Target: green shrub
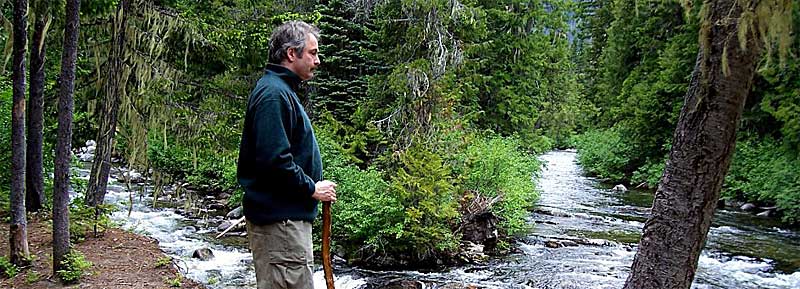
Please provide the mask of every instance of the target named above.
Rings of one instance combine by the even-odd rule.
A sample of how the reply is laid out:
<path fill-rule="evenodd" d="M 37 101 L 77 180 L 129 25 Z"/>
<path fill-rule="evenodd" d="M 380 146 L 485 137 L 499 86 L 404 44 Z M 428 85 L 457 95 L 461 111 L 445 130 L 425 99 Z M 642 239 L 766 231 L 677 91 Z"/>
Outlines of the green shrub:
<path fill-rule="evenodd" d="M 323 128 L 316 131 L 324 166 L 324 178 L 337 182 L 337 202 L 332 206 L 333 224 L 333 239 L 336 244 L 345 248 L 348 253 L 353 254 L 348 258 L 355 259 L 360 259 L 377 254 L 389 254 L 386 249 L 391 249 L 390 245 L 402 230 L 403 208 L 397 197 L 389 192 L 389 185 L 382 177 L 381 173 L 373 168 L 362 170 L 355 166 L 341 147 L 334 140 L 330 132 Z"/>
<path fill-rule="evenodd" d="M 406 151 L 401 153 L 396 157 L 399 166 L 391 177 L 390 188 L 390 193 L 395 195 L 404 209 L 404 215 L 402 220 L 403 230 L 396 235 L 396 243 L 392 248 L 402 252 L 414 252 L 419 260 L 425 260 L 430 257 L 455 250 L 458 244 L 458 240 L 451 230 L 461 217 L 458 211 L 458 196 L 454 187 L 450 169 L 445 166 L 442 157 L 419 145 L 414 145 Z"/>
<path fill-rule="evenodd" d="M 70 224 L 69 228 L 70 234 L 70 238 L 72 242 L 81 242 L 85 239 L 87 232 L 93 232 L 96 228 L 98 232 L 102 232 L 111 227 L 113 223 L 110 218 L 110 214 L 116 206 L 112 204 L 103 204 L 98 207 L 99 211 L 96 211 L 95 207 L 87 206 L 84 202 L 84 198 L 82 194 L 72 200 L 69 205 L 69 212 Z"/>
<path fill-rule="evenodd" d="M 576 146 L 578 150 L 578 161 L 589 174 L 612 181 L 620 181 L 626 178 L 625 174 L 630 158 L 632 149 L 624 142 L 618 129 L 612 128 L 610 129 L 589 131 L 577 137 L 576 142 Z"/>
<path fill-rule="evenodd" d="M 647 162 L 645 165 L 636 170 L 633 174 L 630 181 L 634 184 L 645 184 L 649 188 L 656 188 L 663 174 L 665 168 L 666 162 L 666 157 L 661 160 Z"/>
<path fill-rule="evenodd" d="M 0 190 L 6 191 L 10 190 L 11 170 L 11 122 L 12 98 L 12 90 L 10 86 L 5 85 L 5 82 L 0 81 L 0 133 L 0 145 L 3 149 L 0 152 Z M 8 202 L 8 194 L 3 194 L 0 197 L 0 204 L 5 204 Z M 5 205 L 4 208 L 9 207 Z"/>
<path fill-rule="evenodd" d="M 518 140 L 514 138 L 492 137 L 482 137 L 471 141 L 464 154 L 465 164 L 463 175 L 462 191 L 473 192 L 488 198 L 501 197 L 491 210 L 501 218 L 500 226 L 508 235 L 519 235 L 526 232 L 530 227 L 526 219 L 529 213 L 528 209 L 534 206 L 538 198 L 538 193 L 535 188 L 534 178 L 538 172 L 540 163 L 536 157 L 523 152 Z"/>
<path fill-rule="evenodd" d="M 8 258 L 4 256 L 0 256 L 0 270 L 2 271 L 2 275 L 6 277 L 7 278 L 11 278 L 15 277 L 18 273 L 19 269 L 16 265 L 12 264 Z"/>
<path fill-rule="evenodd" d="M 800 190 L 796 190 L 800 185 L 800 161 L 797 156 L 780 146 L 779 142 L 768 137 L 758 141 L 751 139 L 742 139 L 737 144 L 736 151 L 728 174 L 725 180 L 722 194 L 724 198 L 737 199 L 777 206 L 782 213 L 784 221 L 790 223 L 800 222 Z"/>
<path fill-rule="evenodd" d="M 82 253 L 72 248 L 69 253 L 65 256 L 61 263 L 63 267 L 63 269 L 57 271 L 57 275 L 63 282 L 68 283 L 74 283 L 80 280 L 84 276 L 91 273 L 86 271 L 93 265 L 91 262 L 87 261 Z"/>

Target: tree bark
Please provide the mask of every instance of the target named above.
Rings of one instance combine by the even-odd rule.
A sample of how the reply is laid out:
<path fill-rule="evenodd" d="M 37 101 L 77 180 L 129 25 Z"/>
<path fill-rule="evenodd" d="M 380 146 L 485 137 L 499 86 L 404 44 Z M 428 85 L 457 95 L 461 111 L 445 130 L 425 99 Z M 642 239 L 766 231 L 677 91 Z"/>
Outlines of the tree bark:
<path fill-rule="evenodd" d="M 752 84 L 756 67 L 760 54 L 759 40 L 748 32 L 747 50 L 740 50 L 737 35 L 739 18 L 744 10 L 733 0 L 718 0 L 707 3 L 710 15 L 705 20 L 710 25 L 706 39 L 701 38 L 700 50 L 692 78 L 678 122 L 667 164 L 656 193 L 651 215 L 644 227 L 640 244 L 624 289 L 687 289 L 692 285 L 700 253 L 703 248 L 720 193 L 734 150 L 737 128 L 747 96 Z"/>
<path fill-rule="evenodd" d="M 53 274 L 56 275 L 57 271 L 63 269 L 62 261 L 69 250 L 69 215 L 68 206 L 69 198 L 71 146 L 72 134 L 74 82 L 76 66 L 80 0 L 67 0 L 65 12 L 65 26 L 61 64 L 58 117 L 58 136 L 56 150 L 54 177 L 53 208 Z"/>
<path fill-rule="evenodd" d="M 29 251 L 27 239 L 27 226 L 25 206 L 25 76 L 25 58 L 27 39 L 27 0 L 15 0 L 13 11 L 13 46 L 12 77 L 13 86 L 12 131 L 12 168 L 10 206 L 11 219 L 9 232 L 10 252 L 10 261 L 17 265 L 25 265 L 28 261 Z"/>
<path fill-rule="evenodd" d="M 128 83 L 122 79 L 123 71 L 126 36 L 127 14 L 130 9 L 130 0 L 123 0 L 118 4 L 116 17 L 114 23 L 114 38 L 110 55 L 108 61 L 108 70 L 105 91 L 106 96 L 103 101 L 100 119 L 100 126 L 96 137 L 97 143 L 96 151 L 86 195 L 86 205 L 97 207 L 104 202 L 110 168 L 110 162 L 117 121 L 117 117 L 124 86 Z"/>
<path fill-rule="evenodd" d="M 30 84 L 27 126 L 26 181 L 26 207 L 29 212 L 36 212 L 43 208 L 45 199 L 44 190 L 43 163 L 43 95 L 45 76 L 44 72 L 45 54 L 45 15 L 37 12 L 34 27 L 33 37 L 29 47 L 30 53 Z"/>

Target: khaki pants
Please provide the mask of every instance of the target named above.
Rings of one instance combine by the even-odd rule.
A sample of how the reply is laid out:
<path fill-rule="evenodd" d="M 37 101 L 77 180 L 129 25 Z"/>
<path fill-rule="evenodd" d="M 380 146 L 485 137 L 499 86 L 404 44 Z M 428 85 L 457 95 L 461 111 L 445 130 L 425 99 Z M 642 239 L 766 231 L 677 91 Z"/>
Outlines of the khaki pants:
<path fill-rule="evenodd" d="M 313 265 L 311 223 L 307 221 L 291 221 L 287 220 L 265 225 L 254 225 L 247 221 L 247 229 L 256 272 L 257 289 L 313 289 Z"/>

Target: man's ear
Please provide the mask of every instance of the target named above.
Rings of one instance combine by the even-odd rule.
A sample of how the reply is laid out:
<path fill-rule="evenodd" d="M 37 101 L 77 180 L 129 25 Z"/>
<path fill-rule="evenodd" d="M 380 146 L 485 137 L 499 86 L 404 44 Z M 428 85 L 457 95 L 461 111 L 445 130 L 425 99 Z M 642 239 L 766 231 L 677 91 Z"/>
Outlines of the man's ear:
<path fill-rule="evenodd" d="M 297 53 L 296 55 L 297 50 L 294 48 L 291 47 L 287 49 L 287 60 L 289 60 L 289 62 L 294 62 L 297 57 Z"/>

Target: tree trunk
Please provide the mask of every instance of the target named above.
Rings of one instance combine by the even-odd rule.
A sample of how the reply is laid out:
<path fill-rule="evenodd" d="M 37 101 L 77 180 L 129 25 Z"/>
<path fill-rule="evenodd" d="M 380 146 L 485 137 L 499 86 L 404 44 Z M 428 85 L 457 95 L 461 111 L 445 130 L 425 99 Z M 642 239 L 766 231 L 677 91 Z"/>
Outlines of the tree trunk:
<path fill-rule="evenodd" d="M 44 14 L 37 14 L 34 28 L 33 37 L 29 47 L 30 53 L 30 85 L 27 125 L 26 184 L 26 207 L 29 212 L 35 212 L 40 210 L 43 206 L 45 200 L 44 191 L 43 162 L 42 150 L 43 142 L 43 93 L 45 77 L 44 71 L 45 55 L 45 45 L 44 41 L 45 33 L 45 18 Z"/>
<path fill-rule="evenodd" d="M 27 0 L 17 0 L 14 2 L 13 21 L 13 59 L 12 66 L 13 98 L 12 121 L 12 168 L 10 206 L 11 219 L 9 232 L 10 250 L 10 261 L 14 264 L 23 265 L 27 263 L 29 252 L 27 238 L 27 226 L 25 206 L 25 76 L 25 59 L 27 35 Z"/>
<path fill-rule="evenodd" d="M 108 62 L 108 70 L 105 91 L 100 118 L 100 124 L 97 135 L 97 147 L 86 195 L 86 205 L 97 207 L 104 202 L 110 168 L 110 160 L 112 151 L 121 96 L 123 88 L 128 81 L 122 80 L 126 37 L 127 14 L 130 9 L 130 0 L 123 0 L 118 5 L 114 25 L 114 37 Z"/>
<path fill-rule="evenodd" d="M 72 132 L 74 84 L 76 65 L 80 0 L 67 0 L 65 12 L 65 26 L 61 64 L 58 116 L 58 136 L 56 150 L 54 177 L 53 208 L 53 272 L 55 276 L 57 271 L 63 269 L 62 261 L 69 250 L 69 213 L 68 208 L 69 196 L 68 191 L 70 183 L 70 167 Z"/>
<path fill-rule="evenodd" d="M 710 25 L 706 39 L 701 38 L 700 50 L 692 78 L 679 119 L 668 161 L 656 193 L 651 215 L 644 227 L 640 244 L 624 289 L 688 289 L 692 284 L 700 253 L 703 248 L 720 193 L 734 150 L 737 128 L 747 96 L 752 84 L 758 59 L 761 54 L 758 40 L 748 33 L 747 50 L 741 50 L 737 39 L 738 21 L 743 10 L 734 0 L 716 0 L 706 4 L 710 14 L 705 20 Z"/>

